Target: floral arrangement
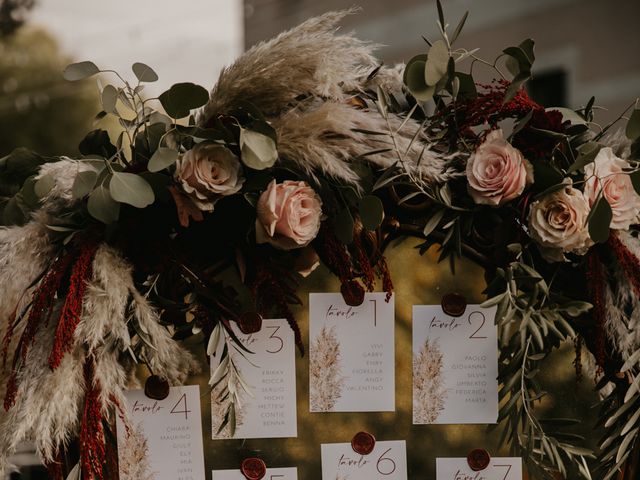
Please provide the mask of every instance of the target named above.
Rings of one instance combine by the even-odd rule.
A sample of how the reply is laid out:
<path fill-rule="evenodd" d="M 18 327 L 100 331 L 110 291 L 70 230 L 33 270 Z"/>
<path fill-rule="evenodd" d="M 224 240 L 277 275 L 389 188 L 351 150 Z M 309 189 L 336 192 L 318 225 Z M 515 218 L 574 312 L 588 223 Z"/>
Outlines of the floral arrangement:
<path fill-rule="evenodd" d="M 144 98 L 144 85 L 159 78 L 148 65 L 134 63 L 135 85 L 91 62 L 72 63 L 63 74 L 72 82 L 98 74 L 118 81 L 101 87 L 102 110 L 96 118 L 116 117 L 123 129 L 114 143 L 102 128 L 90 132 L 80 144 L 81 158 L 46 158 L 20 148 L 0 161 L 1 218 L 6 227 L 0 231 L 0 315 L 2 339 L 4 412 L 0 415 L 0 476 L 7 456 L 25 439 L 33 440 L 54 478 L 63 478 L 69 445 L 78 444 L 81 458 L 74 471 L 89 479 L 115 478 L 114 417 L 123 414 L 123 390 L 135 384 L 138 362 L 169 384 L 178 384 L 200 367 L 179 342 L 194 335 L 212 355 L 222 338 L 226 345 L 209 384 L 226 403 L 225 422 L 233 432 L 241 382 L 230 351 L 248 354 L 231 329 L 233 322 L 245 333 L 260 329 L 262 317 L 286 318 L 303 353 L 303 340 L 289 305 L 299 303 L 295 288 L 321 262 L 338 277 L 346 303 L 357 306 L 380 278 L 385 292 L 393 288 L 383 249 L 397 236 L 422 237 L 421 254 L 435 244 L 454 270 L 457 257 L 468 256 L 486 268 L 488 305 L 497 305 L 500 340 L 500 420 L 504 438 L 540 477 L 556 474 L 589 477 L 595 467 L 606 480 L 637 465 L 640 427 L 640 244 L 637 235 L 640 212 L 640 110 L 632 108 L 624 136 L 594 122 L 595 98 L 576 111 L 560 108 L 545 109 L 531 100 L 524 89 L 535 59 L 532 39 L 505 49 L 493 63 L 480 58 L 474 50 L 455 47 L 467 15 L 451 33 L 438 2 L 441 37 L 404 66 L 380 66 L 370 45 L 333 28 L 347 12 L 328 13 L 251 49 L 222 73 L 212 92 L 191 83 L 176 84 L 157 98 Z M 548 355 L 566 341 L 576 344 L 576 370 L 589 365 L 603 399 L 600 414 L 606 434 L 598 452 L 588 451 L 560 427 L 570 421 L 537 418 L 534 406 L 546 395 L 535 377 Z M 498 79 L 484 86 L 473 81 L 474 68 L 491 68 Z"/>

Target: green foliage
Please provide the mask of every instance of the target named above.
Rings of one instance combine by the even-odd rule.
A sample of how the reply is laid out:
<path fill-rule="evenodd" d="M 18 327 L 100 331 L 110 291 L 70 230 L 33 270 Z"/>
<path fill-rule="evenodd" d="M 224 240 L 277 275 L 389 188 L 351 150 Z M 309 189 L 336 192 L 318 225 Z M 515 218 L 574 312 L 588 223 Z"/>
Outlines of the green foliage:
<path fill-rule="evenodd" d="M 65 80 L 72 81 L 76 81 L 85 79 L 96 74 L 100 72 L 100 69 L 93 62 L 89 61 L 81 61 L 83 62 L 74 63 L 69 65 L 65 68 L 63 72 L 63 76 Z"/>
<path fill-rule="evenodd" d="M 272 167 L 275 163 L 278 157 L 275 141 L 269 136 L 263 133 L 244 128 L 241 128 L 240 132 L 239 143 L 241 151 L 241 158 L 244 164 L 249 167 L 257 170 L 261 170 Z"/>
<path fill-rule="evenodd" d="M 177 119 L 187 117 L 192 110 L 202 106 L 208 101 L 209 97 L 207 90 L 202 87 L 189 82 L 175 84 L 159 96 L 160 101 L 167 114 L 173 118 Z"/>

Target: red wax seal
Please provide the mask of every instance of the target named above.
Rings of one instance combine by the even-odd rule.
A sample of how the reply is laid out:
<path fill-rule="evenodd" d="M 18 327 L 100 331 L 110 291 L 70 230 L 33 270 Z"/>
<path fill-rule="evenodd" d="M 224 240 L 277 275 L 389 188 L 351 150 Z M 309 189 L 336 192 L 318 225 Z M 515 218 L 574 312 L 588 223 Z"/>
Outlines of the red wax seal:
<path fill-rule="evenodd" d="M 146 380 L 144 389 L 145 395 L 149 398 L 156 400 L 163 400 L 167 398 L 169 394 L 170 390 L 170 386 L 166 380 L 156 375 L 151 375 Z"/>
<path fill-rule="evenodd" d="M 458 293 L 450 293 L 443 296 L 441 301 L 441 305 L 444 312 L 446 314 L 453 317 L 459 317 L 463 315 L 466 309 L 467 304 L 466 300 L 464 296 Z"/>
<path fill-rule="evenodd" d="M 241 471 L 245 478 L 249 480 L 259 480 L 263 478 L 266 474 L 266 465 L 264 461 L 258 458 L 253 457 L 243 460 L 241 467 Z"/>
<path fill-rule="evenodd" d="M 375 439 L 373 435 L 367 432 L 361 431 L 356 434 L 353 438 L 351 442 L 352 447 L 355 452 L 362 455 L 366 455 L 370 454 L 373 450 L 375 445 Z"/>
<path fill-rule="evenodd" d="M 341 293 L 346 304 L 353 307 L 361 305 L 364 301 L 365 295 L 365 291 L 363 287 L 357 281 L 353 280 L 345 281 L 341 286 Z"/>
<path fill-rule="evenodd" d="M 238 326 L 240 330 L 243 334 L 249 334 L 256 333 L 260 331 L 262 327 L 262 317 L 259 313 L 255 312 L 246 312 L 239 317 L 238 322 Z"/>
<path fill-rule="evenodd" d="M 479 471 L 483 470 L 487 468 L 490 462 L 490 456 L 488 452 L 484 449 L 474 449 L 468 454 L 467 459 L 469 467 L 474 471 Z"/>

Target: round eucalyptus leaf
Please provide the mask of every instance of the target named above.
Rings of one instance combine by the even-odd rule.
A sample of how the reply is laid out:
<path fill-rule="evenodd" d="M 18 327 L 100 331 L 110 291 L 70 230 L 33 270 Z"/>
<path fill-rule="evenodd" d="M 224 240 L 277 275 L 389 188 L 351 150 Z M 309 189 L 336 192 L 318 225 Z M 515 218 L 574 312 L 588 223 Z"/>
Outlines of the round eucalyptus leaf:
<path fill-rule="evenodd" d="M 38 198 L 42 198 L 46 196 L 54 187 L 56 183 L 54 178 L 50 175 L 45 175 L 40 178 L 35 182 L 34 189 L 35 193 Z"/>
<path fill-rule="evenodd" d="M 74 199 L 82 198 L 90 193 L 93 189 L 96 183 L 98 176 L 98 172 L 94 170 L 88 170 L 86 171 L 79 172 L 74 181 L 72 188 L 72 195 Z"/>
<path fill-rule="evenodd" d="M 448 48 L 444 41 L 440 40 L 434 42 L 429 51 L 425 67 L 424 76 L 426 84 L 430 86 L 435 86 L 443 77 L 447 72 L 447 65 L 448 67 L 450 57 Z"/>
<path fill-rule="evenodd" d="M 180 118 L 187 117 L 191 110 L 202 106 L 208 101 L 209 95 L 206 89 L 200 86 L 189 82 L 174 84 L 171 88 L 160 95 L 159 99 L 167 114 L 173 118 Z"/>
<path fill-rule="evenodd" d="M 116 88 L 112 85 L 107 85 L 102 89 L 101 99 L 103 108 L 105 112 L 112 113 L 116 113 L 116 104 L 118 97 L 118 92 Z"/>
<path fill-rule="evenodd" d="M 151 172 L 157 172 L 162 170 L 174 164 L 177 160 L 179 155 L 178 151 L 170 148 L 164 147 L 159 147 L 154 153 L 151 158 L 148 164 L 148 170 Z"/>
<path fill-rule="evenodd" d="M 89 77 L 100 72 L 99 68 L 91 61 L 85 61 L 81 62 L 75 63 L 69 65 L 65 68 L 63 72 L 63 76 L 66 80 L 71 81 L 76 81 L 84 79 Z"/>
<path fill-rule="evenodd" d="M 114 172 L 109 183 L 109 189 L 114 200 L 131 205 L 137 208 L 144 208 L 152 204 L 155 200 L 155 196 L 152 188 L 148 182 L 138 174 L 119 172 Z"/>
<path fill-rule="evenodd" d="M 157 74 L 152 68 L 145 64 L 140 62 L 137 62 L 132 65 L 133 72 L 137 78 L 141 82 L 155 82 L 159 78 Z"/>
<path fill-rule="evenodd" d="M 626 136 L 630 139 L 633 140 L 640 138 L 640 109 L 634 109 L 628 121 L 625 131 Z"/>
<path fill-rule="evenodd" d="M 240 134 L 241 159 L 246 166 L 258 170 L 262 170 L 270 167 L 274 165 L 278 157 L 275 141 L 269 136 L 262 133 L 247 129 L 241 129 Z"/>
<path fill-rule="evenodd" d="M 366 195 L 359 201 L 359 211 L 362 222 L 364 226 L 367 230 L 376 230 L 381 225 L 384 218 L 384 210 L 382 202 L 377 196 L 371 195 Z"/>
<path fill-rule="evenodd" d="M 103 185 L 99 185 L 89 196 L 87 207 L 89 214 L 94 218 L 106 224 L 110 224 L 118 220 L 120 209 L 120 204 L 113 199 L 108 188 Z"/>
<path fill-rule="evenodd" d="M 405 83 L 410 92 L 418 101 L 425 102 L 431 99 L 435 91 L 435 86 L 428 86 L 425 81 L 425 60 L 415 60 L 407 65 L 404 76 L 405 76 Z"/>

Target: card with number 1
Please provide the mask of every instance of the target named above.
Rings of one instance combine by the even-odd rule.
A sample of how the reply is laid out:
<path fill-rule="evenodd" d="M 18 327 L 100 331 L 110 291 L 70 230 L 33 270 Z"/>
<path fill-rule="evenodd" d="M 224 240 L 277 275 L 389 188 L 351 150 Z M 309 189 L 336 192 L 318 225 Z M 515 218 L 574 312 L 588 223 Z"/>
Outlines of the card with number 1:
<path fill-rule="evenodd" d="M 309 302 L 310 312 L 310 412 L 358 412 L 395 411 L 394 303 L 393 295 L 387 302 L 386 293 L 367 293 L 363 303 L 358 306 L 348 306 L 340 293 L 311 293 Z"/>

